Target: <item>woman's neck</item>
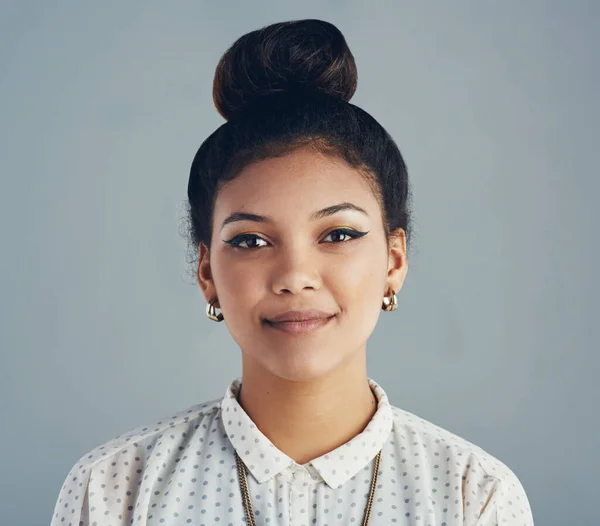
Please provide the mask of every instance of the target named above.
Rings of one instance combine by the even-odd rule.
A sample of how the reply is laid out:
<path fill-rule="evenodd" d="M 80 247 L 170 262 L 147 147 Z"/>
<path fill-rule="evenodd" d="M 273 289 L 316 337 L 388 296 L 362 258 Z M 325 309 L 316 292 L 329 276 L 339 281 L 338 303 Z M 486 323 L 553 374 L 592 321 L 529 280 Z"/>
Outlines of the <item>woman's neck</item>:
<path fill-rule="evenodd" d="M 304 464 L 339 447 L 363 431 L 377 410 L 377 400 L 369 384 L 365 367 L 335 372 L 311 382 L 299 382 L 286 380 L 268 373 L 255 371 L 245 365 L 238 399 L 239 403 L 261 432 L 280 450 L 299 464 Z"/>

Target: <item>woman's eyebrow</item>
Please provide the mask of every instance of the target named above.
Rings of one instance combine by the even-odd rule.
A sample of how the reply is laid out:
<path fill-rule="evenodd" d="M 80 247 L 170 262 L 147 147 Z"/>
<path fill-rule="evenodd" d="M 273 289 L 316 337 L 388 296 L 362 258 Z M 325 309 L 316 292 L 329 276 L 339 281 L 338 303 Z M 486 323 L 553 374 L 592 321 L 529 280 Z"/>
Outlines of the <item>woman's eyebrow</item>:
<path fill-rule="evenodd" d="M 308 218 L 313 221 L 332 215 L 341 211 L 350 210 L 357 211 L 364 214 L 368 217 L 368 213 L 362 208 L 350 202 L 344 202 L 327 207 L 312 213 Z M 235 212 L 228 216 L 222 223 L 221 230 L 228 224 L 238 221 L 247 220 L 262 223 L 273 223 L 274 221 L 271 217 L 245 212 Z"/>

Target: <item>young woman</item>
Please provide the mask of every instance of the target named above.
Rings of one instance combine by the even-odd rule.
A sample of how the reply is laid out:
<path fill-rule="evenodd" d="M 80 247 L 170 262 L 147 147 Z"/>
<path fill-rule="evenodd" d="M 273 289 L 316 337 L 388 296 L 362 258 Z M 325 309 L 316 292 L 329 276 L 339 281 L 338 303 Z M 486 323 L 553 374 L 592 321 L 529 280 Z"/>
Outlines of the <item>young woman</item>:
<path fill-rule="evenodd" d="M 211 321 L 224 322 L 242 352 L 242 377 L 232 380 L 223 397 L 193 406 L 156 423 L 129 431 L 84 455 L 69 472 L 55 507 L 52 526 L 193 525 L 389 525 L 533 525 L 528 499 L 516 475 L 503 463 L 475 445 L 415 415 L 391 405 L 382 386 L 367 376 L 366 345 L 382 310 L 392 315 L 408 268 L 407 250 L 411 231 L 410 189 L 406 166 L 394 141 L 369 113 L 348 102 L 356 90 L 357 72 L 354 59 L 341 32 L 330 23 L 312 19 L 274 24 L 242 36 L 222 57 L 215 74 L 213 89 L 216 108 L 227 121 L 204 141 L 193 160 L 188 188 L 191 241 L 198 254 L 197 276 Z"/>

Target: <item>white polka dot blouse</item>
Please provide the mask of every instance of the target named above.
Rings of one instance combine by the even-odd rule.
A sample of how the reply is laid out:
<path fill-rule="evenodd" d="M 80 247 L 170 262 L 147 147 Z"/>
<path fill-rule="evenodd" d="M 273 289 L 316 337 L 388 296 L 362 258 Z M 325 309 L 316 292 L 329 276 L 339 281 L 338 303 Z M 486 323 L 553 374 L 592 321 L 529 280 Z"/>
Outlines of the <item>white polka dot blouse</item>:
<path fill-rule="evenodd" d="M 263 435 L 236 400 L 242 378 L 235 378 L 228 387 L 224 397 L 193 406 L 153 425 L 141 426 L 116 437 L 85 454 L 70 470 L 59 493 L 50 526 L 123 526 L 128 525 L 235 526 L 247 524 L 235 457 L 236 451 L 246 467 L 248 487 L 257 525 L 322 526 L 360 525 L 368 499 L 376 454 L 382 451 L 369 525 L 476 526 L 533 526 L 529 501 L 518 478 L 505 464 L 468 441 L 411 413 L 391 405 L 383 388 L 369 377 L 369 383 L 379 402 L 374 416 L 362 432 L 336 449 L 303 465 L 298 464 L 279 450 Z"/>

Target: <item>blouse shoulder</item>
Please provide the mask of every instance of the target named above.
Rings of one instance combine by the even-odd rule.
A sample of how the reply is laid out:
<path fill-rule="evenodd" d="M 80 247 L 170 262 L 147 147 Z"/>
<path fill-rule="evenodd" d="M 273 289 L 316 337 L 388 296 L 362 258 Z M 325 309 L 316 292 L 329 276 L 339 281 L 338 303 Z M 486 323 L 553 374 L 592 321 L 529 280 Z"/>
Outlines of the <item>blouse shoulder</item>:
<path fill-rule="evenodd" d="M 197 404 L 160 419 L 153 424 L 140 425 L 116 436 L 88 451 L 72 466 L 65 478 L 55 505 L 51 526 L 57 526 L 71 523 L 84 526 L 88 525 L 90 485 L 96 472 L 103 474 L 105 467 L 121 463 L 128 467 L 130 474 L 141 474 L 144 461 L 164 433 L 169 431 L 181 433 L 185 433 L 206 425 L 206 420 L 215 416 L 220 407 L 221 399 L 216 399 Z"/>
<path fill-rule="evenodd" d="M 420 445 L 434 467 L 445 462 L 447 468 L 454 469 L 461 478 L 465 523 L 475 526 L 490 526 L 503 523 L 533 526 L 533 519 L 529 501 L 521 481 L 509 466 L 479 446 L 444 428 L 401 408 L 392 406 L 394 422 L 394 431 L 403 444 Z"/>
<path fill-rule="evenodd" d="M 458 457 L 475 458 L 487 475 L 499 481 L 505 478 L 509 478 L 515 474 L 500 460 L 479 446 L 452 432 L 419 416 L 400 408 L 392 406 L 392 410 L 394 417 L 394 422 L 397 428 L 413 435 L 418 435 L 426 442 L 433 444 L 433 449 L 440 451 L 444 449 L 450 451 Z"/>

